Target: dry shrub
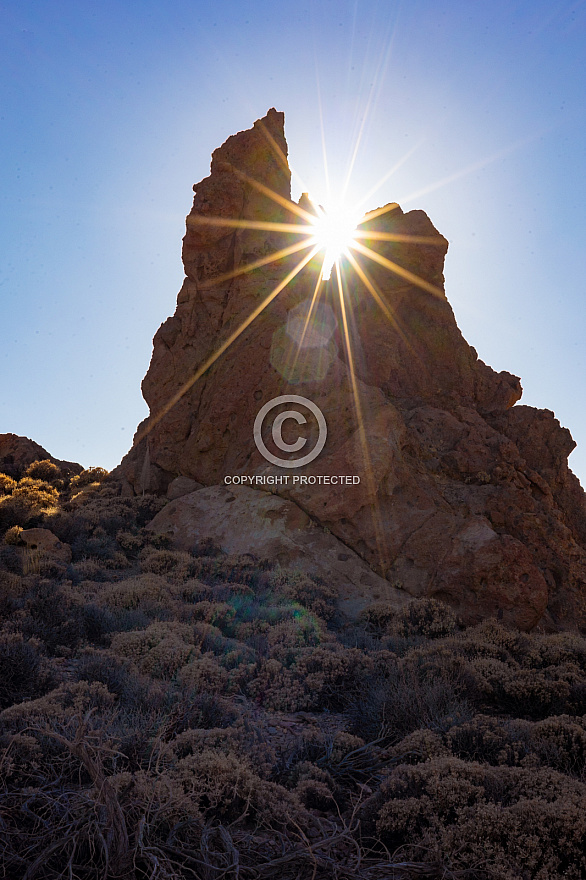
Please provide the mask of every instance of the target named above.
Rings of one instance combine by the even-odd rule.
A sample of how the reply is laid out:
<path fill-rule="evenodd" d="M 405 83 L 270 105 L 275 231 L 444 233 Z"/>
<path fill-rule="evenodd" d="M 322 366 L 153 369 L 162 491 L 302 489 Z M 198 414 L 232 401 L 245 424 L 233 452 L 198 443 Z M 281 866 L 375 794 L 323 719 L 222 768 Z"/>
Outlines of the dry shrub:
<path fill-rule="evenodd" d="M 61 479 L 62 473 L 58 465 L 48 459 L 33 462 L 25 469 L 24 476 L 39 480 L 45 481 L 51 483 Z"/>
<path fill-rule="evenodd" d="M 388 631 L 392 622 L 395 618 L 397 613 L 397 608 L 388 602 L 381 601 L 372 603 L 361 613 L 360 618 L 365 624 L 380 633 Z"/>
<path fill-rule="evenodd" d="M 173 599 L 170 587 L 166 579 L 158 574 L 147 573 L 136 577 L 130 577 L 104 587 L 100 592 L 99 601 L 104 607 L 127 609 L 147 608 L 151 610 L 155 608 L 169 609 L 173 607 Z"/>
<path fill-rule="evenodd" d="M 82 605 L 78 597 L 68 589 L 66 584 L 62 585 L 47 579 L 36 580 L 24 601 L 23 612 L 18 624 L 23 633 L 40 639 L 50 654 L 57 655 L 67 654 L 79 644 L 83 635 L 83 622 Z"/>
<path fill-rule="evenodd" d="M 17 481 L 11 477 L 4 473 L 0 472 L 0 495 L 7 494 L 11 494 L 17 485 Z"/>
<path fill-rule="evenodd" d="M 38 517 L 45 511 L 54 509 L 59 502 L 59 493 L 55 488 L 45 481 L 24 477 L 13 490 L 11 495 L 0 496 L 0 528 L 9 528 L 16 525 L 21 526 L 30 525 L 31 521 Z"/>
<path fill-rule="evenodd" d="M 258 586 L 265 577 L 265 573 L 272 565 L 271 561 L 266 559 L 259 559 L 250 554 L 241 555 L 213 556 L 199 556 L 193 559 L 192 568 L 192 573 L 196 578 L 209 583 L 225 582 L 243 584 L 254 587 Z"/>
<path fill-rule="evenodd" d="M 148 572 L 160 575 L 168 575 L 176 581 L 185 581 L 190 575 L 193 561 L 191 556 L 187 553 L 181 551 L 168 549 L 157 549 L 150 547 L 143 549 L 140 558 L 140 567 L 142 572 Z"/>
<path fill-rule="evenodd" d="M 156 678 L 171 679 L 198 651 L 194 644 L 193 628 L 174 620 L 173 622 L 157 622 L 152 624 L 145 630 L 114 634 L 110 645 L 114 653 L 127 658 L 137 665 L 140 670 Z"/>
<path fill-rule="evenodd" d="M 458 628 L 456 619 L 450 608 L 444 604 L 434 599 L 423 598 L 411 601 L 405 608 L 398 612 L 393 621 L 393 630 L 402 637 L 422 636 L 428 639 L 444 638 L 456 632 Z"/>
<path fill-rule="evenodd" d="M 100 682 L 123 703 L 125 707 L 149 703 L 149 696 L 153 689 L 153 682 L 149 677 L 140 674 L 136 666 L 131 662 L 116 655 L 113 651 L 103 650 L 99 651 L 87 649 L 79 659 L 75 672 L 76 679 L 80 681 L 93 682 Z"/>
<path fill-rule="evenodd" d="M 525 665 L 532 668 L 541 669 L 571 663 L 577 664 L 582 671 L 586 671 L 586 639 L 576 633 L 566 632 L 551 634 L 536 634 L 531 637 L 531 641 L 525 653 Z"/>
<path fill-rule="evenodd" d="M 319 578 L 313 578 L 302 572 L 278 568 L 268 576 L 268 586 L 291 602 L 296 602 L 320 617 L 324 620 L 332 619 L 336 611 L 336 604 L 337 592 L 332 588 L 328 586 Z"/>
<path fill-rule="evenodd" d="M 194 604 L 190 610 L 190 618 L 196 621 L 202 621 L 218 628 L 221 633 L 224 628 L 228 627 L 235 617 L 236 611 L 233 606 L 225 602 L 213 602 L 204 600 Z"/>
<path fill-rule="evenodd" d="M 92 467 L 82 470 L 80 473 L 72 477 L 70 482 L 70 486 L 73 492 L 84 487 L 95 483 L 100 484 L 108 475 L 108 471 L 101 467 Z"/>
<path fill-rule="evenodd" d="M 531 721 L 500 719 L 480 714 L 470 720 L 455 726 L 448 732 L 446 739 L 448 747 L 456 757 L 469 761 L 476 761 L 492 765 L 517 766 L 528 757 L 531 750 L 530 742 L 532 726 Z"/>
<path fill-rule="evenodd" d="M 307 694 L 304 684 L 295 675 L 276 659 L 269 659 L 261 663 L 257 668 L 255 677 L 247 683 L 247 694 L 265 708 L 277 711 L 296 711 L 308 708 L 311 704 L 311 696 Z"/>
<path fill-rule="evenodd" d="M 412 732 L 395 744 L 387 748 L 387 752 L 395 762 L 398 758 L 402 764 L 421 763 L 436 758 L 449 756 L 450 750 L 444 743 L 442 735 L 427 728 L 423 728 Z"/>
<path fill-rule="evenodd" d="M 346 708 L 348 700 L 347 695 L 361 688 L 365 677 L 373 671 L 373 661 L 357 649 L 344 648 L 336 643 L 330 643 L 301 651 L 293 669 L 298 680 L 302 683 L 306 693 L 306 705 L 322 710 L 342 711 Z"/>
<path fill-rule="evenodd" d="M 17 546 L 23 543 L 21 537 L 21 533 L 24 529 L 20 526 L 16 525 L 7 530 L 4 536 L 4 542 L 8 545 Z"/>
<path fill-rule="evenodd" d="M 196 693 L 218 694 L 226 692 L 229 679 L 229 671 L 221 665 L 210 651 L 200 656 L 193 657 L 191 661 L 181 669 L 177 677 L 183 687 L 191 689 Z"/>
<path fill-rule="evenodd" d="M 376 668 L 372 674 L 365 677 L 350 696 L 348 712 L 352 730 L 369 741 L 381 738 L 403 737 L 422 727 L 442 734 L 459 722 L 470 718 L 472 713 L 463 682 L 450 668 L 438 665 L 432 670 L 421 669 L 408 658 L 391 661 L 386 669 Z"/>
<path fill-rule="evenodd" d="M 536 723 L 533 727 L 531 735 L 531 747 L 543 764 L 565 773 L 574 774 L 583 778 L 586 770 L 586 716 L 579 718 L 573 718 L 567 715 L 555 716 Z"/>
<path fill-rule="evenodd" d="M 27 639 L 20 633 L 0 633 L 0 709 L 4 709 L 14 703 L 46 693 L 55 682 L 55 676 L 49 664 L 43 655 L 40 642 L 35 639 Z"/>
<path fill-rule="evenodd" d="M 116 534 L 116 541 L 123 551 L 131 555 L 135 555 L 141 550 L 144 545 L 144 537 L 141 535 L 129 530 L 120 529 Z"/>
<path fill-rule="evenodd" d="M 436 758 L 423 764 L 399 766 L 392 770 L 369 808 L 377 807 L 376 830 L 389 849 L 401 846 L 405 857 L 420 857 L 422 849 L 456 870 L 474 869 L 481 865 L 486 874 L 509 880 L 525 877 L 540 880 L 563 876 L 579 880 L 586 870 L 586 816 L 583 809 L 586 788 L 584 784 L 548 769 L 495 768 L 451 758 Z"/>
<path fill-rule="evenodd" d="M 569 663 L 565 666 L 551 667 L 543 671 L 522 668 L 513 661 L 508 663 L 494 659 L 480 658 L 470 661 L 470 668 L 474 677 L 475 684 L 485 704 L 498 711 L 523 717 L 540 718 L 563 711 L 567 704 L 573 684 L 578 678 L 579 670 Z"/>

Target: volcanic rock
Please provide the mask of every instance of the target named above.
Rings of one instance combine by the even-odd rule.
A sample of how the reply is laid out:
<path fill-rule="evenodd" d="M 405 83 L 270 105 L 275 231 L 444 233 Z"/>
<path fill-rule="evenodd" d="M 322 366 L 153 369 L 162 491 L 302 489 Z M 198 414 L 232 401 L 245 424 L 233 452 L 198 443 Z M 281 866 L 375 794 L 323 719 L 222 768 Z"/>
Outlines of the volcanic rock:
<path fill-rule="evenodd" d="M 324 579 L 338 594 L 338 607 L 347 617 L 354 617 L 375 600 L 391 602 L 398 610 L 411 598 L 374 572 L 352 549 L 347 547 L 300 509 L 298 505 L 272 494 L 243 486 L 213 486 L 204 488 L 169 503 L 156 515 L 147 528 L 157 534 L 169 534 L 176 549 L 191 551 L 198 542 L 210 538 L 229 554 L 244 555 L 253 551 L 256 556 L 271 559 L 282 567 L 293 569 Z"/>
<path fill-rule="evenodd" d="M 36 461 L 49 460 L 59 466 L 64 475 L 71 475 L 78 474 L 83 470 L 83 466 L 77 463 L 58 460 L 49 454 L 42 446 L 26 437 L 19 436 L 11 433 L 0 434 L 0 471 L 14 478 L 20 478 L 26 467 Z"/>
<path fill-rule="evenodd" d="M 278 225 L 306 223 L 309 199 L 292 204 L 283 114 L 272 110 L 249 130 L 229 138 L 212 156 L 211 174 L 197 185 L 182 252 L 186 275 L 174 313 L 155 334 L 152 360 L 142 387 L 151 414 L 137 430 L 134 446 L 115 473 L 136 491 L 164 492 L 180 476 L 212 488 L 236 477 L 254 488 L 254 495 L 238 492 L 239 520 L 230 520 L 234 532 L 241 532 L 253 553 L 262 533 L 245 525 L 247 505 L 256 523 L 258 491 L 271 489 L 358 554 L 371 570 L 414 596 L 434 596 L 452 604 L 468 624 L 491 614 L 523 628 L 586 626 L 586 505 L 584 493 L 566 462 L 575 442 L 550 411 L 515 405 L 522 393 L 518 377 L 487 367 L 462 336 L 444 292 L 443 265 L 448 244 L 421 210 L 405 213 L 394 203 L 368 213 L 359 244 L 371 249 L 342 262 L 343 293 L 335 279 L 319 284 L 320 257 L 290 250 L 303 237 Z M 271 439 L 270 420 L 263 438 L 268 452 L 286 465 L 271 463 L 255 444 L 253 427 L 260 408 L 282 395 L 300 395 L 321 409 L 328 428 L 324 449 L 311 463 L 295 468 Z M 303 426 L 284 416 L 282 440 L 291 445 L 302 437 L 311 450 L 319 435 L 319 424 L 306 407 Z M 202 490 L 179 500 L 197 505 L 196 523 L 221 528 L 214 514 L 207 522 L 201 510 Z M 357 476 L 360 481 L 332 482 L 332 476 Z M 210 495 L 208 503 L 221 507 L 218 496 Z M 281 480 L 270 488 L 268 477 Z"/>
<path fill-rule="evenodd" d="M 71 562 L 72 554 L 70 545 L 60 541 L 54 533 L 47 529 L 41 528 L 31 528 L 33 529 L 22 530 L 19 534 L 19 539 L 28 551 L 37 551 L 45 557 L 64 566 Z"/>

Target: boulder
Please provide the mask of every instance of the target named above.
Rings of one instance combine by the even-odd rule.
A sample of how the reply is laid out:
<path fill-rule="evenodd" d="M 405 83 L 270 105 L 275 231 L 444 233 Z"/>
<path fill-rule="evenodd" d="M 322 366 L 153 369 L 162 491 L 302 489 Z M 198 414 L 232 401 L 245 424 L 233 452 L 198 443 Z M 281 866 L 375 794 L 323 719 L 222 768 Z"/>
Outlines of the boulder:
<path fill-rule="evenodd" d="M 64 566 L 71 562 L 72 554 L 70 545 L 62 542 L 50 530 L 41 528 L 32 528 L 20 532 L 19 537 L 27 550 L 32 551 L 36 551 L 45 558 Z"/>
<path fill-rule="evenodd" d="M 337 606 L 344 616 L 354 619 L 366 607 L 374 602 L 386 601 L 398 609 L 407 603 L 410 597 L 378 575 L 352 550 L 314 521 L 295 504 L 276 495 L 242 486 L 212 486 L 183 496 L 167 504 L 146 527 L 155 533 L 170 535 L 174 548 L 191 551 L 200 541 L 211 538 L 225 553 L 237 555 L 251 554 L 259 558 L 268 558 L 281 567 L 297 570 L 324 579 L 338 594 Z"/>

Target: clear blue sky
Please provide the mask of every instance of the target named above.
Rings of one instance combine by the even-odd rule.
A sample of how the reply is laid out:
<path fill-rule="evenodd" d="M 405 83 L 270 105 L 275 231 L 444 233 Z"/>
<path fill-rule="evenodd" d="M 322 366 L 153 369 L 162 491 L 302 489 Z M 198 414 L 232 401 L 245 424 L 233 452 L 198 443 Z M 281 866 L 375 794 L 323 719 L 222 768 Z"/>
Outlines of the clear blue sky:
<path fill-rule="evenodd" d="M 584 406 L 586 135 L 586 2 L 443 2 L 439 0 L 364 0 L 165 2 L 19 0 L 0 4 L 0 118 L 1 362 L 0 431 L 28 435 L 60 458 L 113 468 L 128 449 L 136 426 L 148 412 L 139 391 L 156 329 L 173 311 L 183 275 L 180 254 L 185 215 L 191 210 L 192 184 L 208 174 L 211 150 L 274 107 L 285 112 L 291 163 L 305 184 L 294 178 L 293 196 L 305 189 L 319 199 L 323 184 L 322 123 L 334 181 L 343 174 L 359 130 L 363 130 L 352 177 L 352 192 L 363 193 L 398 165 L 365 207 L 398 201 L 404 209 L 422 208 L 451 243 L 446 264 L 447 294 L 464 335 L 489 365 L 520 375 L 525 392 L 522 402 L 553 410 L 579 444 L 569 463 L 586 485 L 586 414 Z"/>

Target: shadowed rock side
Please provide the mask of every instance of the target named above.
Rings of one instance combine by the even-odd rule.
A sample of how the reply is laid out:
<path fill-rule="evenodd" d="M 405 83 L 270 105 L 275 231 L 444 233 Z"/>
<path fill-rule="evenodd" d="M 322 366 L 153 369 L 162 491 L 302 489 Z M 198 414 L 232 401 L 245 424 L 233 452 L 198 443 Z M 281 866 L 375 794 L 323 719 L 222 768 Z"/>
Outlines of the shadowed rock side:
<path fill-rule="evenodd" d="M 283 114 L 272 110 L 250 130 L 232 137 L 212 155 L 211 175 L 197 185 L 182 252 L 186 276 L 174 314 L 159 329 L 142 391 L 152 414 L 139 428 L 134 446 L 115 473 L 125 480 L 126 491 L 166 491 L 179 475 L 207 487 L 223 483 L 226 476 L 290 475 L 289 483 L 274 489 L 363 559 L 372 570 L 412 596 L 432 596 L 448 601 L 469 624 L 491 614 L 523 628 L 586 625 L 586 510 L 584 493 L 566 462 L 575 442 L 549 411 L 514 405 L 521 395 L 520 380 L 505 371 L 497 373 L 483 363 L 462 336 L 443 292 L 443 263 L 448 244 L 421 210 L 405 213 L 395 204 L 362 227 L 370 232 L 424 237 L 425 241 L 367 239 L 365 244 L 400 268 L 391 269 L 360 256 L 361 276 L 347 263 L 343 315 L 335 281 L 325 284 L 320 295 L 318 341 L 298 349 L 299 330 L 318 279 L 319 261 L 312 261 L 191 387 L 192 376 L 295 267 L 305 250 L 240 274 L 232 274 L 299 239 L 291 233 L 219 226 L 205 222 L 209 217 L 299 223 L 287 205 L 291 194 Z M 319 405 L 329 430 L 323 453 L 310 464 L 294 471 L 273 467 L 256 451 L 252 425 L 261 406 L 281 394 L 300 394 Z M 358 486 L 292 485 L 292 475 L 360 475 Z M 246 500 L 239 496 L 242 521 L 231 519 L 231 529 L 245 533 L 254 553 L 255 531 L 246 527 Z M 187 390 L 166 413 L 165 408 L 182 387 Z M 318 426 L 307 423 L 309 449 Z M 281 197 L 279 202 L 267 197 L 264 185 Z M 186 495 L 172 503 L 199 504 Z"/>
<path fill-rule="evenodd" d="M 13 477 L 20 478 L 27 466 L 36 461 L 49 460 L 60 467 L 63 474 L 70 475 L 78 474 L 84 469 L 81 464 L 59 460 L 50 455 L 42 446 L 28 438 L 10 433 L 0 434 L 0 471 Z"/>

